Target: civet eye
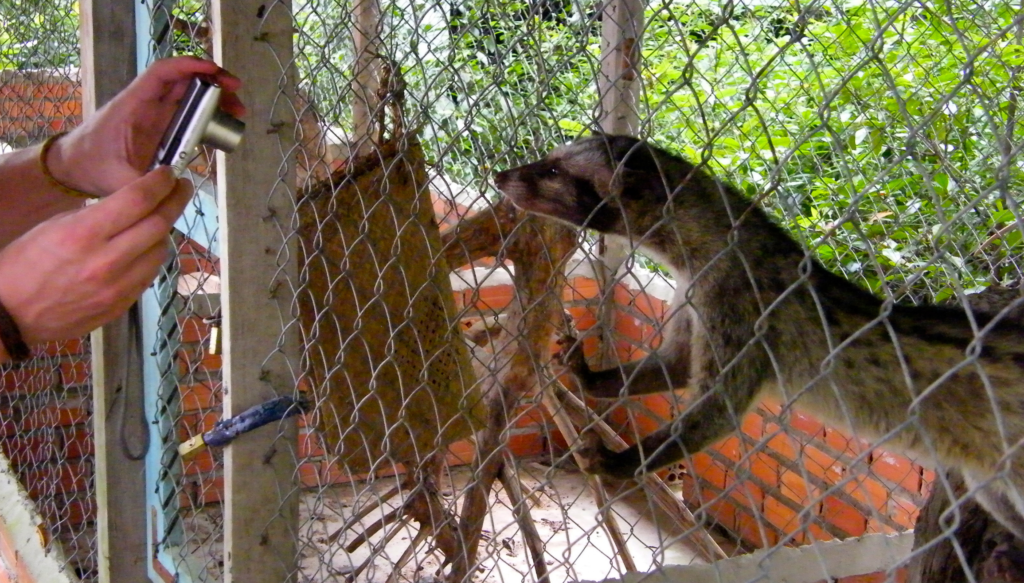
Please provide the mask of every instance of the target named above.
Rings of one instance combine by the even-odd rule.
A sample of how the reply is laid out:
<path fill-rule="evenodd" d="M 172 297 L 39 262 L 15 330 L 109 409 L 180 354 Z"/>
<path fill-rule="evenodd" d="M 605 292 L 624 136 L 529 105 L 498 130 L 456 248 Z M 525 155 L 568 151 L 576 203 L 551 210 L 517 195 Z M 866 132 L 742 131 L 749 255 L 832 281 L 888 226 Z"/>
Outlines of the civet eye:
<path fill-rule="evenodd" d="M 559 170 L 556 166 L 552 166 L 548 168 L 547 173 L 551 176 L 556 176 L 560 174 Z"/>

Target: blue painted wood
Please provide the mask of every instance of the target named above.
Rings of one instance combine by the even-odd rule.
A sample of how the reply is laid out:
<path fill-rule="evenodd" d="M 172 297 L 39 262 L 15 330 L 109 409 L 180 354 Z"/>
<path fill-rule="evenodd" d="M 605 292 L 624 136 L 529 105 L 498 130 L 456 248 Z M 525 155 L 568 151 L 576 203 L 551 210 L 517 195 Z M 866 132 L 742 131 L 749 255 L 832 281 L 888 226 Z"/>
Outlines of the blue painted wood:
<path fill-rule="evenodd" d="M 194 183 L 199 183 L 192 201 L 186 209 L 183 215 L 175 224 L 175 228 L 212 253 L 219 256 L 220 248 L 218 234 L 218 211 L 215 188 L 208 180 L 200 182 L 189 171 L 188 177 L 192 177 Z"/>
<path fill-rule="evenodd" d="M 191 583 L 198 578 L 204 579 L 205 569 L 188 559 L 182 548 L 184 535 L 178 505 L 177 486 L 180 482 L 182 465 L 177 453 L 178 438 L 176 422 L 180 415 L 180 398 L 177 365 L 175 359 L 180 337 L 177 320 L 179 305 L 175 305 L 177 273 L 165 272 L 140 300 L 143 341 L 143 373 L 146 417 L 150 422 L 150 446 L 146 458 L 147 525 L 149 534 L 147 567 L 150 580 L 163 582 L 167 573 L 178 583 Z M 144 0 L 136 3 L 137 65 L 140 72 L 154 60 L 170 55 L 168 18 L 176 0 Z M 217 216 L 215 198 L 209 190 L 198 193 L 186 213 L 175 225 L 176 230 L 187 232 L 203 246 L 216 252 Z"/>

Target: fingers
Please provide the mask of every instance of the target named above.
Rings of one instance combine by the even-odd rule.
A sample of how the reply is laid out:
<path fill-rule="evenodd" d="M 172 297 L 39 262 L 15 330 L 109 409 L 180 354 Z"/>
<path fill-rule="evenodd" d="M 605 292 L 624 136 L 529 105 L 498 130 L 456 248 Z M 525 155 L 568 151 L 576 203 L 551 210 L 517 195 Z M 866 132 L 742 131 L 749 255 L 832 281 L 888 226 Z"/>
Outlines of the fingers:
<path fill-rule="evenodd" d="M 147 92 L 175 102 L 182 98 L 187 88 L 187 81 L 196 75 L 203 75 L 212 78 L 223 90 L 220 106 L 228 113 L 238 118 L 245 114 L 245 108 L 236 93 L 242 85 L 242 81 L 212 61 L 193 57 L 177 57 L 155 61 L 137 80 L 138 90 Z"/>
<path fill-rule="evenodd" d="M 169 217 L 178 205 L 182 211 L 188 197 L 181 193 L 178 187 L 179 183 L 169 167 L 161 167 L 132 182 L 99 202 L 84 209 L 79 215 L 83 229 L 92 229 L 97 236 L 107 239 L 111 239 L 155 212 L 167 198 L 171 198 L 172 205 L 161 211 L 161 217 Z M 172 225 L 176 216 L 169 221 Z M 178 197 L 170 197 L 177 192 Z M 184 196 L 185 202 L 180 201 Z"/>
<path fill-rule="evenodd" d="M 151 212 L 120 232 L 111 237 L 105 252 L 113 257 L 122 257 L 129 261 L 133 261 L 148 252 L 155 244 L 165 248 L 170 230 L 189 202 L 193 191 L 191 184 L 185 180 L 179 180 L 172 193 L 162 200 Z"/>

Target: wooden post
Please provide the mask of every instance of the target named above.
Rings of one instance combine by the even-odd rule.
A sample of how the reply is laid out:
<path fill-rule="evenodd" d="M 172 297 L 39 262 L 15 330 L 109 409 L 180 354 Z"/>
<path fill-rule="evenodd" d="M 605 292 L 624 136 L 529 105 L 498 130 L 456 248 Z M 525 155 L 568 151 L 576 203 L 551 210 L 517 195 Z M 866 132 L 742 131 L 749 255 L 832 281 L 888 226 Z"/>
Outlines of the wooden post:
<path fill-rule="evenodd" d="M 644 9 L 642 0 L 606 0 L 603 7 L 602 21 L 601 68 L 598 85 L 601 106 L 599 122 L 602 131 L 606 133 L 636 135 L 639 129 L 638 97 L 640 88 L 640 37 L 644 24 Z M 603 335 L 602 351 L 603 366 L 613 366 L 617 364 L 613 334 L 615 327 L 616 308 L 609 289 L 616 283 L 616 273 L 632 251 L 619 242 L 600 237 L 598 251 L 600 260 L 597 264 L 596 275 L 605 293 L 605 299 L 602 303 L 599 318 Z"/>
<path fill-rule="evenodd" d="M 640 37 L 644 24 L 644 9 L 642 0 L 607 0 L 603 6 L 602 25 L 602 55 L 599 88 L 601 103 L 601 113 L 599 123 L 603 132 L 608 133 L 636 135 L 639 129 L 638 97 L 640 88 Z"/>
<path fill-rule="evenodd" d="M 298 284 L 293 218 L 295 212 L 294 113 L 291 103 L 294 96 L 292 7 L 289 1 L 269 3 L 259 0 L 213 0 L 211 4 L 214 59 L 244 82 L 240 95 L 248 110 L 245 137 L 234 154 L 217 154 L 216 166 L 221 248 L 224 418 L 233 416 L 280 394 L 293 395 L 300 372 L 301 352 L 292 291 Z M 246 433 L 225 449 L 224 581 L 228 582 L 277 583 L 297 580 L 298 486 L 296 482 L 296 422 L 293 418 Z"/>
<path fill-rule="evenodd" d="M 351 142 L 351 152 L 356 156 L 368 153 L 379 146 L 381 127 L 379 111 L 382 102 L 378 90 L 381 84 L 381 62 L 380 53 L 381 9 L 379 0 L 354 0 L 352 9 L 354 17 L 353 44 L 355 55 L 352 85 L 353 136 Z"/>
<path fill-rule="evenodd" d="M 97 559 L 100 582 L 147 580 L 146 498 L 145 493 L 145 460 L 131 458 L 121 445 L 121 439 L 139 449 L 145 442 L 147 427 L 142 423 L 143 393 L 140 347 L 132 338 L 139 331 L 130 325 L 127 315 L 92 333 L 93 411 L 93 432 L 95 447 L 95 474 L 97 505 Z M 134 0 L 81 0 L 80 7 L 82 105 L 83 116 L 87 118 L 129 84 L 137 72 Z"/>

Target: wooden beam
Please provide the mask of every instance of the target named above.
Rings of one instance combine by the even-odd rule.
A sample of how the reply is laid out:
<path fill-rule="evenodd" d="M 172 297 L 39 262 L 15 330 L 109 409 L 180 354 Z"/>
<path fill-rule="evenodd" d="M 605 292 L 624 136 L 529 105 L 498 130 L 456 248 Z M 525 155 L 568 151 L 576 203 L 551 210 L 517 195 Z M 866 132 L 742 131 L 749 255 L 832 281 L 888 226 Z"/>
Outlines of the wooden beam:
<path fill-rule="evenodd" d="M 261 0 L 212 0 L 211 8 L 215 60 L 240 78 L 244 83 L 240 96 L 248 108 L 246 135 L 233 155 L 217 154 L 216 167 L 221 249 L 224 416 L 228 418 L 277 395 L 294 393 L 300 370 L 301 349 L 293 312 L 293 293 L 298 281 L 292 222 L 295 210 L 294 115 L 293 22 L 290 1 L 268 3 Z M 296 482 L 296 420 L 292 418 L 280 423 L 273 423 L 237 438 L 225 451 L 224 581 L 228 582 L 277 583 L 297 580 L 298 486 Z"/>
<path fill-rule="evenodd" d="M 604 133 L 635 135 L 639 132 L 639 115 L 637 107 L 641 81 L 640 70 L 640 40 L 644 25 L 644 6 L 642 0 L 607 0 L 603 5 L 602 20 L 601 66 L 598 83 L 600 103 L 599 125 Z M 599 258 L 595 271 L 604 293 L 599 315 L 603 338 L 602 347 L 602 366 L 607 367 L 618 364 L 613 335 L 616 317 L 616 309 L 611 289 L 617 282 L 618 271 L 632 251 L 621 242 L 601 236 L 598 247 Z"/>
<path fill-rule="evenodd" d="M 650 573 L 632 573 L 616 579 L 605 579 L 600 583 L 701 583 L 712 581 L 719 583 L 744 583 L 754 581 L 784 581 L 788 583 L 814 583 L 820 581 L 832 581 L 847 577 L 887 572 L 907 565 L 913 544 L 914 533 L 909 531 L 895 535 L 871 534 L 839 541 L 819 542 L 798 547 L 772 547 L 706 565 L 686 565 L 666 566 Z M 889 580 L 895 582 L 897 578 L 894 573 Z"/>
<path fill-rule="evenodd" d="M 93 384 L 93 432 L 95 447 L 95 475 L 97 506 L 97 543 L 99 580 L 103 582 L 124 581 L 143 581 L 147 579 L 145 460 L 131 458 L 120 441 L 140 449 L 145 442 L 146 428 L 142 414 L 142 397 L 141 348 L 132 338 L 138 331 L 130 325 L 127 315 L 94 332 L 91 337 Z M 135 9 L 133 0 L 81 0 L 80 7 L 82 101 L 83 116 L 87 118 L 129 84 L 136 74 Z"/>
<path fill-rule="evenodd" d="M 379 140 L 382 130 L 378 111 L 381 106 L 379 91 L 381 80 L 380 36 L 381 32 L 381 9 L 379 0 L 353 0 L 353 46 L 355 54 L 353 69 L 352 91 L 353 133 L 350 142 L 352 153 L 356 156 L 367 154 L 380 145 Z"/>
<path fill-rule="evenodd" d="M 640 40 L 644 25 L 644 6 L 642 0 L 608 0 L 603 6 L 602 21 L 601 69 L 599 80 L 599 95 L 601 102 L 601 111 L 599 123 L 603 132 L 608 133 L 636 135 L 639 130 L 639 113 L 637 107 L 640 88 Z"/>

